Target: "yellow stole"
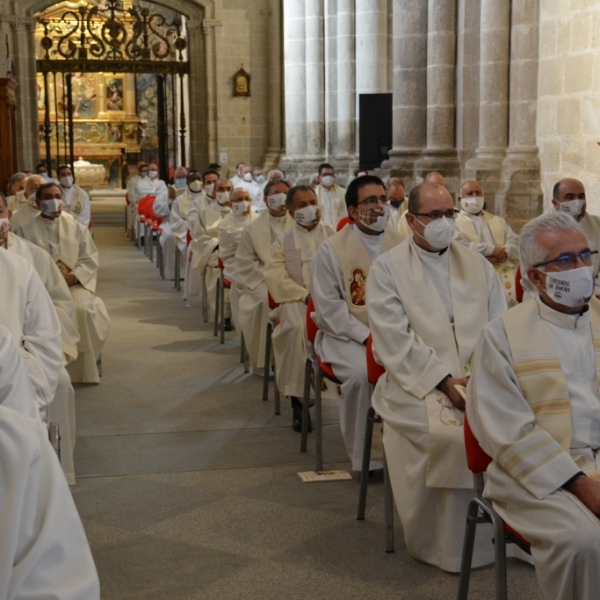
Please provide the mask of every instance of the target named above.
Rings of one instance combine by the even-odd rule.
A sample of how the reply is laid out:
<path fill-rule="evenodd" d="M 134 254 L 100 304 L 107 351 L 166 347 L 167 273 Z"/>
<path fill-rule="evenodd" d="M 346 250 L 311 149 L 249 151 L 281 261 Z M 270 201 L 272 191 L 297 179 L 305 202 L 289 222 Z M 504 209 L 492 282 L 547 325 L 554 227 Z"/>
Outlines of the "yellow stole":
<path fill-rule="evenodd" d="M 530 405 L 534 414 L 535 424 L 549 433 L 565 451 L 570 452 L 571 426 L 570 400 L 566 381 L 557 355 L 547 331 L 539 316 L 537 301 L 533 298 L 504 313 L 502 317 L 511 351 L 515 373 L 524 397 Z M 600 301 L 593 297 L 589 304 L 591 315 L 590 321 L 596 361 L 596 371 L 600 389 Z M 593 464 L 585 456 L 572 456 L 576 463 L 582 471 L 595 479 L 600 479 L 600 475 Z"/>
<path fill-rule="evenodd" d="M 360 238 L 351 226 L 347 226 L 328 239 L 339 258 L 342 267 L 346 296 L 349 312 L 366 326 L 369 327 L 366 305 L 366 283 L 371 264 L 368 255 Z M 383 234 L 382 254 L 390 250 L 404 240 L 404 236 L 390 228 L 386 228 Z"/>
<path fill-rule="evenodd" d="M 482 211 L 482 215 L 490 229 L 493 237 L 498 246 L 502 246 L 506 243 L 505 234 L 504 223 L 501 218 L 486 211 Z M 481 241 L 478 236 L 472 220 L 462 212 L 457 216 L 456 223 L 463 236 L 471 243 L 478 243 Z"/>

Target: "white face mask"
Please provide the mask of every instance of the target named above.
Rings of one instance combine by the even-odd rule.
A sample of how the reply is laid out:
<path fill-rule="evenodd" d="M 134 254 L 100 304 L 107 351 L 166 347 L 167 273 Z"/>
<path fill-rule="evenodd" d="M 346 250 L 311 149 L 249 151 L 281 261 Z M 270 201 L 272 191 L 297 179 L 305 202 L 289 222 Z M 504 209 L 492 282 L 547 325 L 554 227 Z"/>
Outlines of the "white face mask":
<path fill-rule="evenodd" d="M 441 250 L 448 247 L 454 238 L 457 232 L 457 227 L 453 218 L 443 217 L 432 221 L 425 225 L 424 233 L 422 237 L 436 250 Z M 419 223 L 423 224 L 420 220 Z"/>
<path fill-rule="evenodd" d="M 243 176 L 243 180 L 247 182 L 252 182 L 252 176 L 250 172 L 248 172 Z"/>
<path fill-rule="evenodd" d="M 461 198 L 460 201 L 461 206 L 464 211 L 471 214 L 478 214 L 482 211 L 484 204 L 484 198 L 479 196 L 475 197 L 469 197 Z"/>
<path fill-rule="evenodd" d="M 245 216 L 250 207 L 251 203 L 246 200 L 232 203 L 232 209 L 233 213 L 237 216 Z"/>
<path fill-rule="evenodd" d="M 215 184 L 213 183 L 209 183 L 211 184 L 207 184 L 204 186 L 204 190 L 207 195 L 212 195 L 214 191 Z"/>
<path fill-rule="evenodd" d="M 20 190 L 15 194 L 17 199 L 21 202 L 23 202 L 23 203 L 27 202 L 27 199 L 23 190 Z"/>
<path fill-rule="evenodd" d="M 359 219 L 362 224 L 366 227 L 371 230 L 379 233 L 384 231 L 388 223 L 389 219 L 389 206 L 383 206 L 384 211 L 383 214 L 378 216 L 376 221 L 372 223 L 367 222 L 367 220 L 363 217 L 364 213 L 360 213 Z"/>
<path fill-rule="evenodd" d="M 73 177 L 71 176 L 64 176 L 59 179 L 61 185 L 68 188 L 72 186 L 73 184 Z"/>
<path fill-rule="evenodd" d="M 551 299 L 559 304 L 569 307 L 574 308 L 581 306 L 587 302 L 593 294 L 594 288 L 594 274 L 593 267 L 589 266 L 586 266 L 566 271 L 546 273 L 545 289 Z"/>
<path fill-rule="evenodd" d="M 202 182 L 199 180 L 194 180 L 188 184 L 191 191 L 197 193 L 201 191 L 202 191 Z"/>
<path fill-rule="evenodd" d="M 219 205 L 224 206 L 229 202 L 230 197 L 230 193 L 228 192 L 217 192 L 216 195 L 216 200 Z"/>
<path fill-rule="evenodd" d="M 62 201 L 58 199 L 47 199 L 49 200 L 44 200 L 40 202 L 41 209 L 41 213 L 47 216 L 52 216 L 60 210 L 62 206 Z"/>
<path fill-rule="evenodd" d="M 580 216 L 584 205 L 586 201 L 582 199 L 576 199 L 574 200 L 565 201 L 559 203 L 559 211 L 569 214 L 574 218 L 576 218 Z"/>
<path fill-rule="evenodd" d="M 158 171 L 156 170 L 150 170 L 149 169 L 148 174 L 151 179 L 155 179 L 158 175 Z"/>
<path fill-rule="evenodd" d="M 334 176 L 332 175 L 324 175 L 326 176 L 322 176 L 320 180 L 323 185 L 324 186 L 328 188 L 332 186 L 334 182 Z"/>
<path fill-rule="evenodd" d="M 36 192 L 34 192 L 29 196 L 28 196 L 27 200 L 30 205 L 36 209 L 38 209 L 38 207 L 36 201 Z"/>
<path fill-rule="evenodd" d="M 294 213 L 294 217 L 297 223 L 302 226 L 308 227 L 314 224 L 314 221 L 320 221 L 320 211 L 318 205 L 310 205 L 300 209 L 297 209 Z"/>
<path fill-rule="evenodd" d="M 281 191 L 280 193 L 276 193 L 272 195 L 267 198 L 267 203 L 268 207 L 274 210 L 279 211 L 285 207 L 287 195 Z"/>
<path fill-rule="evenodd" d="M 5 217 L 6 218 L 0 218 L 0 236 L 5 233 L 9 229 L 10 225 L 10 223 L 9 219 Z"/>

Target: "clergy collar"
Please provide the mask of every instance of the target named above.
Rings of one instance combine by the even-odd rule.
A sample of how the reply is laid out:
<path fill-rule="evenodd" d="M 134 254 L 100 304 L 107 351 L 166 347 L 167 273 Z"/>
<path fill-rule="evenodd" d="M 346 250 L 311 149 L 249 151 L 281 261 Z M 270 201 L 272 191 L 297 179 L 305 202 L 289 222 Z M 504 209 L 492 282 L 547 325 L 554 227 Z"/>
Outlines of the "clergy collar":
<path fill-rule="evenodd" d="M 304 235 L 310 235 L 319 229 L 321 223 L 319 221 L 319 224 L 311 230 L 310 231 L 304 227 L 296 223 L 296 228 L 299 232 L 300 233 Z"/>
<path fill-rule="evenodd" d="M 559 327 L 567 329 L 576 329 L 589 326 L 590 322 L 590 316 L 589 305 L 586 304 L 581 313 L 568 314 L 557 311 L 544 303 L 538 293 L 535 299 L 538 304 L 539 313 L 541 318 Z"/>
<path fill-rule="evenodd" d="M 483 218 L 484 216 L 484 209 L 481 210 L 480 213 L 476 214 L 473 214 L 468 212 L 461 208 L 460 213 L 468 217 L 472 217 Z"/>
<path fill-rule="evenodd" d="M 383 236 L 384 232 L 375 235 L 371 235 L 364 233 L 354 222 L 351 227 L 364 244 L 371 246 L 377 246 L 382 244 L 383 240 Z"/>
<path fill-rule="evenodd" d="M 270 214 L 267 209 L 267 213 L 269 221 L 276 223 L 279 223 L 286 220 L 287 218 L 287 213 L 283 216 L 275 216 Z"/>
<path fill-rule="evenodd" d="M 416 250 L 419 255 L 420 256 L 426 259 L 436 260 L 437 259 L 444 259 L 448 256 L 447 252 L 449 248 L 449 246 L 445 248 L 438 251 L 431 252 L 420 247 L 416 242 L 413 235 L 411 239 L 411 243 Z"/>

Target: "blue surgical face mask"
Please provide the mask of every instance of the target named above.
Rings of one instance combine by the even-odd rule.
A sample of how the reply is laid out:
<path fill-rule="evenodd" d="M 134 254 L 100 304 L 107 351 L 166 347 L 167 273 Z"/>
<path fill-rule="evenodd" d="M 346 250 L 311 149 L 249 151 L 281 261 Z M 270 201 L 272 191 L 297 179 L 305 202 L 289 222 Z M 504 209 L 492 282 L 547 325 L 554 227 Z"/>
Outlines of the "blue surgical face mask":
<path fill-rule="evenodd" d="M 148 174 L 146 171 L 144 172 L 142 172 L 141 175 L 142 178 L 147 178 Z"/>
<path fill-rule="evenodd" d="M 186 188 L 187 186 L 187 180 L 184 176 L 184 178 L 176 178 L 175 181 L 175 187 L 178 188 Z"/>
<path fill-rule="evenodd" d="M 256 182 L 260 184 L 264 182 L 265 180 L 265 179 L 264 175 L 260 175 L 256 178 Z"/>

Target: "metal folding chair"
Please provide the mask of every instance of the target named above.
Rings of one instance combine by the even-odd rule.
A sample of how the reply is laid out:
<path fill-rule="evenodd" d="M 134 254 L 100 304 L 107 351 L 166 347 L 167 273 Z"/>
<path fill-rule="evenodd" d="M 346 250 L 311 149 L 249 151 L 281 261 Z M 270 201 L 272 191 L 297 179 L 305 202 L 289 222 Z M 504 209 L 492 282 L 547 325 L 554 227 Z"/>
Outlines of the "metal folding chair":
<path fill-rule="evenodd" d="M 276 368 L 273 355 L 272 346 L 272 334 L 276 324 L 270 320 L 267 324 L 266 331 L 265 356 L 263 379 L 263 401 L 268 401 L 269 387 L 269 382 L 271 369 L 273 370 L 274 390 L 274 414 L 280 415 L 280 394 L 277 386 L 276 377 Z M 274 300 L 268 291 L 268 305 L 270 310 L 273 310 L 279 306 Z"/>

